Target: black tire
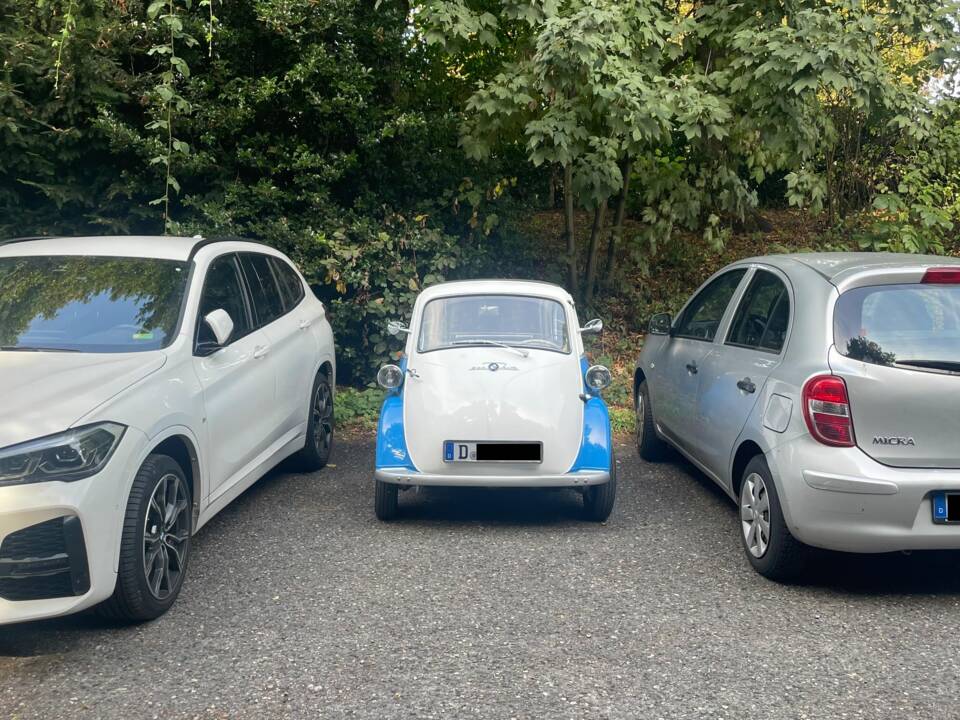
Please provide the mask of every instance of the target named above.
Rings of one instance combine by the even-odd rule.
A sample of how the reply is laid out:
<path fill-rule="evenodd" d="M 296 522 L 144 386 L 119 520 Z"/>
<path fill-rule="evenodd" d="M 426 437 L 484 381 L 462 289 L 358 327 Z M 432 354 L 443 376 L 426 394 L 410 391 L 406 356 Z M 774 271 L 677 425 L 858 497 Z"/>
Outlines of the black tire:
<path fill-rule="evenodd" d="M 647 383 L 644 379 L 640 384 L 635 397 L 636 427 L 636 444 L 639 455 L 648 462 L 656 462 L 664 459 L 669 451 L 667 444 L 658 435 L 654 420 Z"/>
<path fill-rule="evenodd" d="M 184 471 L 174 459 L 165 455 L 153 454 L 146 459 L 135 477 L 127 505 L 121 541 L 117 581 L 113 596 L 96 608 L 101 615 L 111 619 L 131 623 L 152 620 L 164 614 L 175 602 L 181 589 L 188 567 L 193 526 L 191 493 Z M 175 508 L 180 508 L 169 527 L 164 526 L 152 547 L 148 547 L 147 523 L 159 516 L 153 504 L 155 491 L 170 499 L 173 482 L 179 484 L 173 492 Z M 161 577 L 155 590 L 147 578 L 147 554 L 154 548 L 159 548 L 154 557 L 152 578 Z M 168 573 L 165 583 L 161 562 L 168 562 Z M 174 552 L 173 545 L 179 548 L 179 553 Z M 170 540 L 177 535 L 178 541 Z"/>
<path fill-rule="evenodd" d="M 395 519 L 398 515 L 398 493 L 399 489 L 397 485 L 376 480 L 375 483 L 375 513 L 377 518 L 382 521 L 390 521 Z"/>
<path fill-rule="evenodd" d="M 604 484 L 588 486 L 583 495 L 584 507 L 588 519 L 597 522 L 605 522 L 609 517 L 615 505 L 617 485 L 616 458 L 611 454 L 611 462 L 610 479 Z"/>
<path fill-rule="evenodd" d="M 311 392 L 305 446 L 291 457 L 290 468 L 302 472 L 315 472 L 326 466 L 331 455 L 334 436 L 334 418 L 333 393 L 329 378 L 321 371 L 315 378 Z"/>
<path fill-rule="evenodd" d="M 803 577 L 813 550 L 792 536 L 785 522 L 777 490 L 765 458 L 759 454 L 749 462 L 741 479 L 738 508 L 741 543 L 748 560 L 754 569 L 766 578 L 783 583 L 795 581 Z M 765 492 L 767 509 L 766 516 L 769 529 L 765 551 L 758 557 L 755 553 L 759 548 L 752 549 L 747 529 L 743 525 L 748 522 L 743 504 L 753 495 L 749 488 L 749 479 L 757 475 L 763 482 L 760 507 L 764 506 L 762 499 Z"/>

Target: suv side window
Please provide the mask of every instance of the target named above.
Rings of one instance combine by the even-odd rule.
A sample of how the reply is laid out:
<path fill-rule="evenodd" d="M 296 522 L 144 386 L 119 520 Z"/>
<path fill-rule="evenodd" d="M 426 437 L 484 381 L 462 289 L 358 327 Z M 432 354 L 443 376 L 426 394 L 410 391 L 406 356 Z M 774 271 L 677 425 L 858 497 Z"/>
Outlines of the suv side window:
<path fill-rule="evenodd" d="M 252 329 L 251 317 L 238 263 L 235 254 L 229 254 L 214 259 L 208 268 L 199 304 L 197 340 L 197 344 L 215 342 L 214 335 L 202 318 L 217 309 L 223 309 L 229 314 L 234 323 L 234 331 L 230 341 L 238 339 L 250 333 Z"/>
<path fill-rule="evenodd" d="M 789 322 L 790 310 L 789 294 L 785 285 L 775 274 L 759 269 L 755 274 L 739 306 L 726 341 L 730 345 L 779 353 L 782 349 L 785 341 Z"/>
<path fill-rule="evenodd" d="M 689 304 L 679 320 L 674 333 L 675 337 L 686 338 L 713 342 L 727 307 L 746 272 L 746 269 L 734 269 L 716 278 L 703 289 Z"/>
<path fill-rule="evenodd" d="M 265 254 L 244 252 L 240 254 L 241 264 L 250 287 L 259 327 L 267 325 L 283 315 L 285 311 L 280 291 L 272 270 L 269 257 Z"/>
<path fill-rule="evenodd" d="M 279 258 L 271 256 L 269 260 L 274 269 L 287 311 L 291 310 L 297 306 L 302 301 L 305 296 L 304 288 L 298 273 L 286 262 Z"/>

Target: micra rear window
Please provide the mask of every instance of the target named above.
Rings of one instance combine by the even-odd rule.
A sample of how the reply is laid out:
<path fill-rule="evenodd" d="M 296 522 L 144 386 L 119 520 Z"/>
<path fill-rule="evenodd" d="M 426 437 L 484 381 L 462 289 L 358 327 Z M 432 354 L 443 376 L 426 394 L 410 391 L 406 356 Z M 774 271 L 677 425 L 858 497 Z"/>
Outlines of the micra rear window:
<path fill-rule="evenodd" d="M 960 372 L 960 285 L 901 284 L 856 288 L 841 295 L 837 302 L 834 318 L 835 345 L 838 351 L 848 357 L 873 364 L 953 372 Z"/>

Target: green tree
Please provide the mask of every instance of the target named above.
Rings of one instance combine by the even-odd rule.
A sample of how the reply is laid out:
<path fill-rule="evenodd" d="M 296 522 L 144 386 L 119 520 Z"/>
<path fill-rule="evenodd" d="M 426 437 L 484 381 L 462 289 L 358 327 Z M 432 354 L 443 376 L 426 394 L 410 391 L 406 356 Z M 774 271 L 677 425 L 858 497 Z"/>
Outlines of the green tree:
<path fill-rule="evenodd" d="M 486 158 L 505 146 L 523 144 L 533 165 L 554 164 L 563 167 L 569 282 L 589 304 L 595 293 L 599 249 L 608 232 L 605 220 L 607 203 L 618 198 L 607 256 L 613 262 L 626 202 L 634 202 L 647 227 L 647 243 L 664 242 L 677 226 L 702 230 L 707 242 L 720 241 L 722 217 L 741 218 L 757 204 L 755 185 L 773 174 L 786 173 L 790 202 L 822 207 L 826 193 L 825 170 L 816 165 L 824 150 L 839 140 L 832 110 L 839 105 L 866 111 L 881 108 L 919 139 L 931 130 L 919 84 L 905 82 L 882 57 L 892 37 L 924 51 L 911 68 L 911 78 L 934 75 L 956 51 L 955 8 L 936 0 L 861 2 L 857 0 L 802 2 L 661 2 L 624 0 L 432 0 L 422 14 L 425 38 L 446 48 L 455 66 L 463 56 L 482 54 L 495 59 L 500 70 L 491 81 L 478 81 L 465 109 L 461 143 L 468 157 Z M 593 212 L 594 220 L 581 274 L 573 208 L 576 200 Z"/>

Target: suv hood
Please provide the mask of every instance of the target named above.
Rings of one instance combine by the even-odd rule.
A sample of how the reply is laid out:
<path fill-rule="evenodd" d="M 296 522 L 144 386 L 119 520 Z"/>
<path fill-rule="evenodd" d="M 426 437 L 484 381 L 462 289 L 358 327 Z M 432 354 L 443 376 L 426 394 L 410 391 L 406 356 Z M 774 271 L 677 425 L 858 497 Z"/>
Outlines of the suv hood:
<path fill-rule="evenodd" d="M 0 414 L 0 449 L 5 447 L 66 430 L 86 415 L 127 388 L 160 369 L 166 361 L 165 353 L 157 352 L 110 354 L 20 352 L 0 352 L 0 396 L 2 403 Z"/>

